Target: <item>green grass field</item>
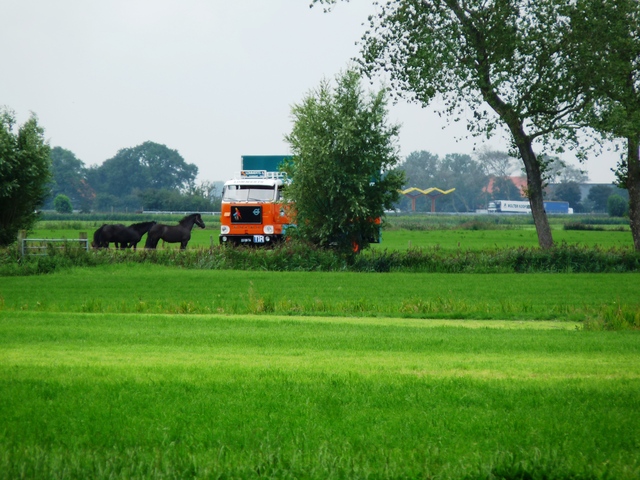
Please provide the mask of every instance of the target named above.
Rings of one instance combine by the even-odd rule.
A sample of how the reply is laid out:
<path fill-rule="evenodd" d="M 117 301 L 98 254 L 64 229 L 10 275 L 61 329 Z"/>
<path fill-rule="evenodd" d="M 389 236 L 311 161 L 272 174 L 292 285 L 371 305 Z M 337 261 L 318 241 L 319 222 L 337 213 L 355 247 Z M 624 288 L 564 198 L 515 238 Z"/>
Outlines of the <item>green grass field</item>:
<path fill-rule="evenodd" d="M 565 323 L 479 322 L 264 316 L 85 314 L 4 311 L 0 323 L 0 478 L 559 478 L 636 478 L 640 473 L 640 343 L 635 332 L 582 332 Z"/>
<path fill-rule="evenodd" d="M 372 249 L 405 250 L 412 248 L 455 250 L 479 250 L 512 247 L 538 247 L 538 242 L 535 230 L 529 227 L 528 229 L 499 230 L 393 230 L 384 232 L 381 243 L 372 245 Z M 554 230 L 554 242 L 559 244 L 563 243 L 606 248 L 617 247 L 632 247 L 633 243 L 630 231 L 574 231 Z M 208 229 L 194 229 L 188 248 L 208 247 L 219 244 L 219 230 Z M 28 237 L 50 239 L 56 238 L 77 239 L 80 231 L 73 229 L 37 229 Z M 180 244 L 164 244 L 160 242 L 158 249 L 178 249 Z M 144 248 L 145 235 L 137 248 Z M 94 231 L 87 231 L 90 241 Z"/>
<path fill-rule="evenodd" d="M 588 273 L 482 274 L 305 272 L 187 269 L 144 262 L 64 268 L 46 275 L 0 277 L 0 479 L 240 478 L 377 479 L 640 479 L 640 338 L 636 326 L 640 324 L 639 274 Z M 525 224 L 505 229 L 390 229 L 377 249 L 404 250 L 410 248 L 481 251 L 507 247 L 535 247 L 535 230 Z M 602 247 L 632 247 L 629 231 L 566 231 L 554 224 L 555 241 Z M 76 239 L 80 231 L 93 232 L 90 222 L 42 224 L 30 237 Z M 207 230 L 194 230 L 190 248 L 207 247 L 217 240 L 218 226 L 209 221 Z M 600 330 L 600 325 L 626 326 L 616 331 Z"/>

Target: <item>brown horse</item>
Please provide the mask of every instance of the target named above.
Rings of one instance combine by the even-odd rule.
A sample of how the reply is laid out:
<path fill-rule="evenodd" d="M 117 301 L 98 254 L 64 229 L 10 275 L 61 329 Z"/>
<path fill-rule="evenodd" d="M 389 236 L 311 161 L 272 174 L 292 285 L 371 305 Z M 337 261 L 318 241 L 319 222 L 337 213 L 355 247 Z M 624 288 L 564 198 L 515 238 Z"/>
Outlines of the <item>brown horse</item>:
<path fill-rule="evenodd" d="M 180 220 L 179 224 L 175 226 L 171 226 L 162 224 L 156 224 L 149 231 L 145 245 L 145 249 L 155 249 L 160 239 L 170 243 L 180 243 L 182 251 L 186 248 L 187 244 L 191 237 L 191 232 L 194 226 L 197 225 L 204 230 L 205 226 L 200 214 L 196 213 L 187 216 Z"/>

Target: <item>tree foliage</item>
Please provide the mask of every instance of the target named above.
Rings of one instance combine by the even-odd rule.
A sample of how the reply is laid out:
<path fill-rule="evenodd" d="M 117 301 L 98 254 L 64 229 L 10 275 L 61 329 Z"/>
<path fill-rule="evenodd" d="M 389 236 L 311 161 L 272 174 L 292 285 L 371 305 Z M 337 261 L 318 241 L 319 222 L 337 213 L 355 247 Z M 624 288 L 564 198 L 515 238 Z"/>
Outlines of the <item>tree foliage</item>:
<path fill-rule="evenodd" d="M 503 178 L 511 176 L 517 168 L 515 158 L 509 155 L 509 153 L 504 151 L 495 150 L 485 147 L 481 147 L 476 151 L 474 156 L 484 167 L 487 175 L 495 177 L 503 177 Z"/>
<path fill-rule="evenodd" d="M 403 171 L 405 176 L 405 181 L 404 188 L 408 188 L 412 187 L 424 189 L 432 187 L 437 187 L 443 189 L 448 189 L 448 186 L 444 184 L 444 180 L 439 176 L 440 164 L 440 159 L 438 155 L 423 150 L 411 152 L 402 163 L 395 168 Z"/>
<path fill-rule="evenodd" d="M 48 185 L 50 178 L 50 148 L 44 138 L 44 131 L 39 125 L 34 114 L 15 131 L 16 122 L 14 113 L 6 109 L 0 111 L 0 245 L 8 245 L 15 241 L 19 230 L 31 228 L 37 217 L 36 209 L 42 206 L 49 192 Z"/>
<path fill-rule="evenodd" d="M 95 195 L 95 193 L 86 180 L 87 170 L 83 161 L 77 158 L 72 151 L 56 146 L 51 149 L 52 170 L 51 193 L 49 203 L 59 195 L 62 194 L 68 197 L 71 202 L 78 206 L 84 211 L 89 211 Z"/>
<path fill-rule="evenodd" d="M 601 0 L 575 0 L 571 15 L 571 21 L 573 70 L 578 80 L 579 89 L 589 89 L 595 98 L 586 111 L 585 122 L 603 135 L 626 140 L 627 149 L 617 169 L 617 177 L 620 186 L 627 189 L 629 194 L 629 218 L 635 249 L 640 251 L 640 34 L 640 3 L 636 0 L 605 1 Z"/>
<path fill-rule="evenodd" d="M 202 212 L 219 211 L 221 199 L 209 183 L 205 182 L 199 185 L 195 185 L 187 191 L 181 192 L 177 190 L 161 189 L 150 189 L 140 192 L 139 196 L 144 210 L 153 210 L 195 212 Z"/>
<path fill-rule="evenodd" d="M 577 138 L 578 115 L 588 101 L 588 96 L 581 92 L 562 56 L 558 55 L 567 39 L 566 14 L 567 2 L 516 0 L 391 0 L 380 5 L 378 14 L 370 16 L 370 29 L 363 37 L 360 64 L 368 75 L 382 72 L 389 76 L 393 90 L 401 96 L 426 106 L 436 98 L 444 98 L 446 114 L 453 119 L 459 119 L 465 108 L 471 108 L 472 116 L 468 121 L 468 129 L 473 134 L 490 136 L 502 127 L 509 133 L 513 149 L 522 160 L 528 180 L 527 193 L 530 201 L 540 245 L 545 248 L 552 247 L 553 239 L 543 203 L 543 163 L 535 153 L 534 144 L 554 146 L 561 151 L 559 140 L 575 142 Z M 315 0 L 322 3 L 334 3 L 333 0 Z"/>
<path fill-rule="evenodd" d="M 545 183 L 566 183 L 570 182 L 577 183 L 586 183 L 589 178 L 585 171 L 568 164 L 557 156 L 553 156 L 541 155 L 540 158 L 544 162 L 543 179 Z"/>
<path fill-rule="evenodd" d="M 391 170 L 398 161 L 397 146 L 398 125 L 387 124 L 387 97 L 384 91 L 366 95 L 361 86 L 359 75 L 352 69 L 336 77 L 336 85 L 333 89 L 328 81 L 323 81 L 317 89 L 311 92 L 299 104 L 292 106 L 293 129 L 285 138 L 290 145 L 293 156 L 291 162 L 284 167 L 293 182 L 287 189 L 287 196 L 295 202 L 295 216 L 300 235 L 315 244 L 325 247 L 336 245 L 339 250 L 351 251 L 353 243 L 364 249 L 379 232 L 375 219 L 383 217 L 385 209 L 390 209 L 399 196 L 398 190 L 402 184 L 402 175 Z"/>
<path fill-rule="evenodd" d="M 484 191 L 488 182 L 488 177 L 485 173 L 483 165 L 473 160 L 470 155 L 456 154 L 447 154 L 441 162 L 440 169 L 444 184 L 456 189 L 454 192 L 442 198 L 444 204 L 450 203 L 452 211 L 459 212 L 472 212 L 484 205 Z"/>
<path fill-rule="evenodd" d="M 516 185 L 511 177 L 517 171 L 517 159 L 511 156 L 508 152 L 490 149 L 486 147 L 481 147 L 475 153 L 475 158 L 483 165 L 485 172 L 491 179 L 491 199 L 496 200 L 523 200 L 521 189 Z"/>

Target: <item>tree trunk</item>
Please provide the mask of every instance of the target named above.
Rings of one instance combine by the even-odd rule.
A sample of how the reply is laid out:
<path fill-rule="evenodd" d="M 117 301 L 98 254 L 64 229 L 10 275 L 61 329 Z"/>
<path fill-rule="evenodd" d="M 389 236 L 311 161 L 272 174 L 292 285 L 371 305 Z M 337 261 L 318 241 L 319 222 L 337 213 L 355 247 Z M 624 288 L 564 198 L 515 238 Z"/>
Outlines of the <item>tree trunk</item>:
<path fill-rule="evenodd" d="M 543 201 L 543 187 L 542 174 L 539 163 L 532 147 L 532 139 L 524 133 L 523 125 L 511 111 L 503 116 L 509 128 L 524 164 L 527 177 L 527 196 L 529 200 L 538 238 L 539 246 L 543 249 L 549 249 L 553 247 L 553 239 Z M 495 110 L 500 113 L 498 109 Z"/>
<path fill-rule="evenodd" d="M 531 145 L 531 141 L 527 139 L 524 143 L 518 142 L 518 146 L 525 168 L 527 175 L 527 191 L 538 239 L 539 245 L 542 249 L 548 249 L 553 247 L 553 241 L 551 229 L 548 220 L 543 201 L 543 186 L 542 177 L 539 164 Z"/>
<path fill-rule="evenodd" d="M 626 185 L 629 195 L 629 214 L 631 231 L 635 250 L 640 252 L 640 156 L 638 136 L 628 137 L 627 174 Z"/>

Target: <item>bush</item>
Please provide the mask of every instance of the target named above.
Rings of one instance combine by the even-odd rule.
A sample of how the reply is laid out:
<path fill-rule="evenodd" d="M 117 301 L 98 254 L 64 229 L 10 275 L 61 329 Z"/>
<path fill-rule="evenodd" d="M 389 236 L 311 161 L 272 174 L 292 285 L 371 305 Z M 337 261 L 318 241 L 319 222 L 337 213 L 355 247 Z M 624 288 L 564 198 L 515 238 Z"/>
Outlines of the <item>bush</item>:
<path fill-rule="evenodd" d="M 58 194 L 55 198 L 53 203 L 54 205 L 54 209 L 59 213 L 72 213 L 73 209 L 72 204 L 68 196 L 62 194 Z"/>
<path fill-rule="evenodd" d="M 618 195 L 611 195 L 607 200 L 607 210 L 609 215 L 613 217 L 622 217 L 628 215 L 628 202 L 622 197 Z"/>
<path fill-rule="evenodd" d="M 627 230 L 624 226 L 620 225 L 616 227 L 607 228 L 601 225 L 594 225 L 586 223 L 580 222 L 572 222 L 564 224 L 563 229 L 567 231 L 573 230 L 576 231 L 625 231 Z"/>

